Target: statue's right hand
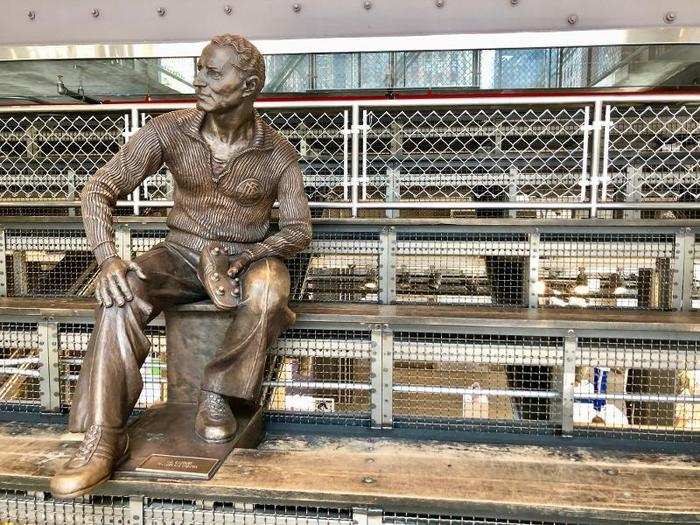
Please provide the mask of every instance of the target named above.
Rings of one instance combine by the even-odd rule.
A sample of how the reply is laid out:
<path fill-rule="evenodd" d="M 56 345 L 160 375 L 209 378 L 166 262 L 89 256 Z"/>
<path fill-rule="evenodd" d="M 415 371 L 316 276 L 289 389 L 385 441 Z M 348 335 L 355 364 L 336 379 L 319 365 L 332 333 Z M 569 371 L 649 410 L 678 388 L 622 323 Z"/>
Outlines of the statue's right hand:
<path fill-rule="evenodd" d="M 146 279 L 146 276 L 138 264 L 134 261 L 126 262 L 119 257 L 113 257 L 103 262 L 97 279 L 95 291 L 95 296 L 97 300 L 102 306 L 107 308 L 112 306 L 116 303 L 120 308 L 128 301 L 133 300 L 133 293 L 127 281 L 126 276 L 129 271 L 134 271 L 139 278 Z"/>

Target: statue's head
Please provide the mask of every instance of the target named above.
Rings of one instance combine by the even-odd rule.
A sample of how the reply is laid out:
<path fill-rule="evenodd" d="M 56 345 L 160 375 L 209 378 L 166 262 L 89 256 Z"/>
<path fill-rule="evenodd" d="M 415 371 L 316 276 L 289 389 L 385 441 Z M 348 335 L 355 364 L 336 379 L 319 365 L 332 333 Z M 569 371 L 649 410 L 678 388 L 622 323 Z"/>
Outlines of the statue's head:
<path fill-rule="evenodd" d="M 214 37 L 204 49 L 197 63 L 197 73 L 194 80 L 195 91 L 197 98 L 197 108 L 209 112 L 216 112 L 225 111 L 247 101 L 253 102 L 263 88 L 265 81 L 265 65 L 263 56 L 251 42 L 242 36 L 226 34 Z"/>

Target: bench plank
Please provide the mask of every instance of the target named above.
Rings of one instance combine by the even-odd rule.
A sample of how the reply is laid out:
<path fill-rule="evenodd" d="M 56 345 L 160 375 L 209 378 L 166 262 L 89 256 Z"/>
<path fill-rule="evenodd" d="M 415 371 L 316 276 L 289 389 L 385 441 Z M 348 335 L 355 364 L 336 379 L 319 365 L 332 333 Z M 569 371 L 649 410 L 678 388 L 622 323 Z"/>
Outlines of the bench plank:
<path fill-rule="evenodd" d="M 375 505 L 386 509 L 479 515 L 486 513 L 547 516 L 641 518 L 655 522 L 690 522 L 700 519 L 700 458 L 691 456 L 625 452 L 593 449 L 407 441 L 384 438 L 340 437 L 270 434 L 258 450 L 238 450 L 231 454 L 214 478 L 208 481 L 111 481 L 98 492 L 113 495 L 142 494 L 153 497 L 243 499 L 332 506 Z M 47 491 L 49 478 L 77 446 L 80 435 L 62 433 L 62 428 L 55 426 L 37 427 L 14 423 L 0 425 L 0 487 Z"/>

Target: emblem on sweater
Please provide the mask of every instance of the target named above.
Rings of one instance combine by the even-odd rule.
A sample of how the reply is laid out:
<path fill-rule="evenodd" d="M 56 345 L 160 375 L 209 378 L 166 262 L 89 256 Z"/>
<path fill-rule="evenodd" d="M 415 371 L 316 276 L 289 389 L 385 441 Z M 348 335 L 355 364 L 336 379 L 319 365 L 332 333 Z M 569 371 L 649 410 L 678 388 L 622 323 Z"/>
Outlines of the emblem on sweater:
<path fill-rule="evenodd" d="M 256 178 L 249 178 L 240 182 L 234 191 L 234 197 L 241 206 L 252 206 L 261 201 L 264 195 L 263 189 L 261 184 Z"/>

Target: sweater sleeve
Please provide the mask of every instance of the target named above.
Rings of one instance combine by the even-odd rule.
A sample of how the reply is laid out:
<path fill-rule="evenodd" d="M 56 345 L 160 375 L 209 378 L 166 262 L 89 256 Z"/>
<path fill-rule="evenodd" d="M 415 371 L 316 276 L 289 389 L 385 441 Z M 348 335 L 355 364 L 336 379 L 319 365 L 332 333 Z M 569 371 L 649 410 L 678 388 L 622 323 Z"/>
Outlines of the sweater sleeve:
<path fill-rule="evenodd" d="M 117 201 L 131 193 L 146 177 L 156 172 L 162 165 L 162 152 L 161 145 L 153 125 L 149 122 L 132 136 L 129 140 L 109 162 L 95 172 L 86 184 L 81 194 L 81 207 L 87 238 L 99 265 L 105 260 L 118 254 L 114 240 L 115 236 L 112 213 Z"/>
<path fill-rule="evenodd" d="M 270 256 L 287 258 L 304 249 L 310 244 L 312 237 L 310 212 L 307 197 L 304 190 L 303 175 L 297 161 L 293 160 L 282 173 L 278 187 L 279 217 L 279 231 L 256 244 L 244 253 L 250 256 L 251 260 L 255 260 Z"/>

